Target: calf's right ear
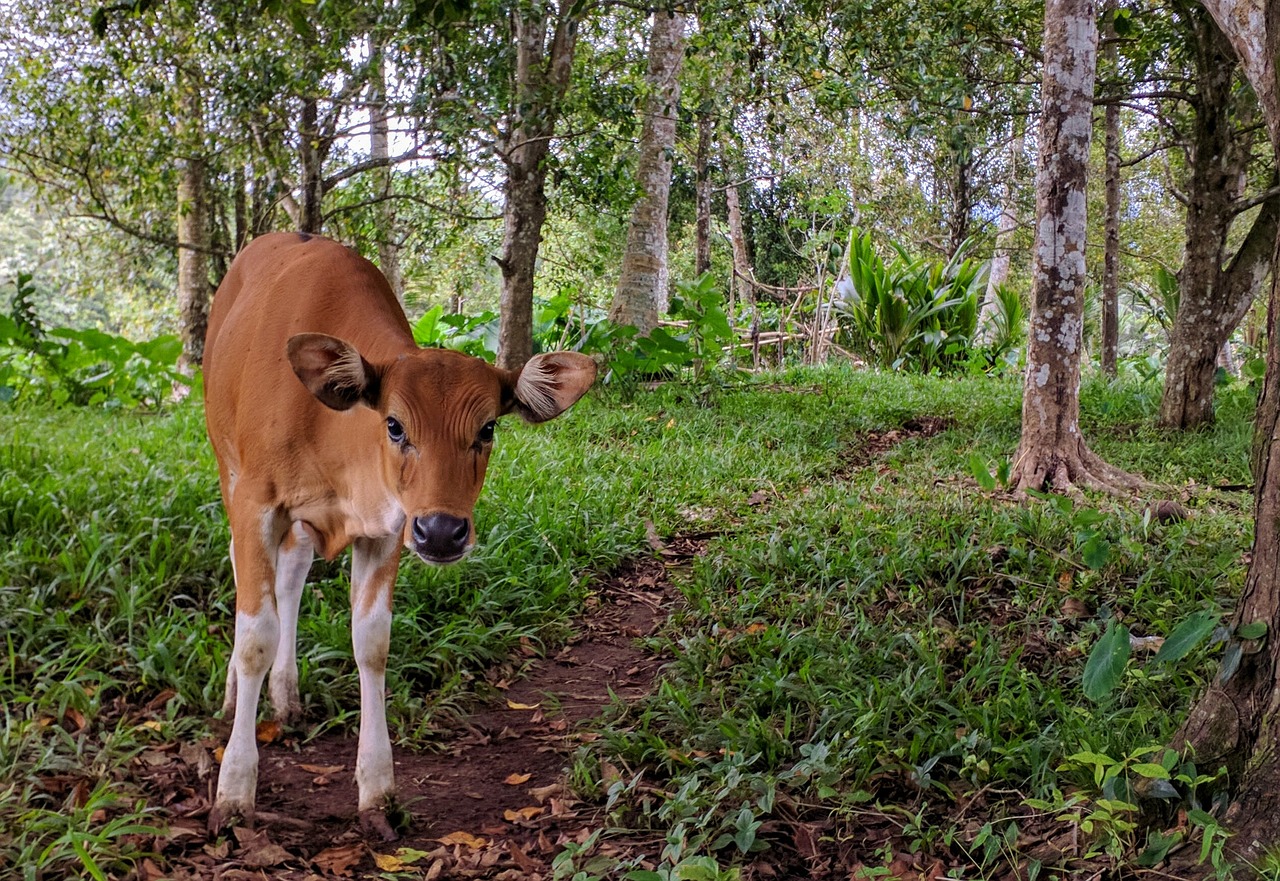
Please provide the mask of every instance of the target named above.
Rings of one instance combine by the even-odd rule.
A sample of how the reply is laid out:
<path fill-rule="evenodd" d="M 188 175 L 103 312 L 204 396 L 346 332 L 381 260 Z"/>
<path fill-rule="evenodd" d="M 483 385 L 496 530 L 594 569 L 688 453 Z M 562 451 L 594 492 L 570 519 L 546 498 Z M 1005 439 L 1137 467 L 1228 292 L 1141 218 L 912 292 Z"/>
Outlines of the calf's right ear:
<path fill-rule="evenodd" d="M 291 337 L 287 344 L 288 359 L 295 373 L 303 384 L 320 402 L 334 410 L 346 410 L 357 404 L 375 406 L 379 392 L 380 378 L 376 369 L 362 357 L 354 346 L 338 338 L 318 333 L 303 333 Z"/>

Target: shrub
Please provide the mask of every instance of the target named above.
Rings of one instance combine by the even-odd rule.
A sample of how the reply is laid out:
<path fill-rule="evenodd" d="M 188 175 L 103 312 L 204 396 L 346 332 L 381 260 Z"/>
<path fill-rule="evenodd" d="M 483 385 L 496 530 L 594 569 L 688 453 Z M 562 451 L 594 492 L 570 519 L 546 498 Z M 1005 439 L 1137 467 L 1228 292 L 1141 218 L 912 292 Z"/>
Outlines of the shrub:
<path fill-rule="evenodd" d="M 852 231 L 846 255 L 846 274 L 832 303 L 843 341 L 856 354 L 874 364 L 888 369 L 926 372 L 951 370 L 967 360 L 976 329 L 979 293 L 986 276 L 986 264 L 967 257 L 968 241 L 947 261 L 911 257 L 902 246 L 891 242 L 895 257 L 887 263 L 875 252 L 869 232 Z"/>
<path fill-rule="evenodd" d="M 176 369 L 182 346 L 177 337 L 168 334 L 140 344 L 94 329 L 44 328 L 32 306 L 32 275 L 19 273 L 10 316 L 0 314 L 0 403 L 46 400 L 56 403 L 113 408 L 157 408 L 172 397 L 175 384 L 190 385 L 192 380 Z"/>

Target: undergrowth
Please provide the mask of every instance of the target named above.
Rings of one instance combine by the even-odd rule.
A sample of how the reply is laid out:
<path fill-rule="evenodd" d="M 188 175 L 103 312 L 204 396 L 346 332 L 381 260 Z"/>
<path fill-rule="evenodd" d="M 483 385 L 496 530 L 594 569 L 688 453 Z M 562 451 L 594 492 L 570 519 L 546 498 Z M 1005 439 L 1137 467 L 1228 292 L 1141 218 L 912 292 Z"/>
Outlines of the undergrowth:
<path fill-rule="evenodd" d="M 1095 705 L 1079 689 L 1084 659 L 1111 617 L 1121 617 L 1135 635 L 1163 636 L 1193 611 L 1229 609 L 1241 582 L 1252 513 L 1248 493 L 1212 487 L 1246 485 L 1251 393 L 1226 389 L 1214 430 L 1178 436 L 1151 428 L 1160 391 L 1151 384 L 1086 385 L 1082 424 L 1096 452 L 1183 495 L 1191 518 L 1160 524 L 1133 503 L 1093 498 L 1076 503 L 1090 518 L 1039 501 L 1024 505 L 980 488 L 969 474 L 974 455 L 995 465 L 1017 446 L 1020 392 L 1016 379 L 937 379 L 827 369 L 790 372 L 723 387 L 667 385 L 645 395 L 591 397 L 554 424 L 535 428 L 504 420 L 476 518 L 482 548 L 463 565 L 439 570 L 404 561 L 398 588 L 388 688 L 393 735 L 404 748 L 426 748 L 441 724 L 485 694 L 485 675 L 524 645 L 561 643 L 594 584 L 627 557 L 649 552 L 646 532 L 718 534 L 679 583 L 687 600 L 660 640 L 674 658 L 651 698 L 601 721 L 602 738 L 577 756 L 574 778 L 584 793 L 609 804 L 612 833 L 641 830 L 666 840 L 665 864 L 733 865 L 785 841 L 779 822 L 819 822 L 827 841 L 850 835 L 870 810 L 895 817 L 896 840 L 923 852 L 970 852 L 979 872 L 1020 860 L 1008 831 L 1038 798 L 1065 817 L 1108 800 L 1081 752 L 1125 760 L 1167 738 L 1211 668 L 1212 645 L 1166 668 L 1131 665 L 1119 687 Z M 0 707 L 0 875 L 18 868 L 29 877 L 117 874 L 138 862 L 145 829 L 159 822 L 130 778 L 130 763 L 151 745 L 200 738 L 219 706 L 233 623 L 226 525 L 198 402 L 148 416 L 34 407 L 8 409 L 0 426 Z M 358 687 L 350 651 L 345 560 L 314 565 L 299 630 L 300 687 L 307 717 L 353 728 Z M 868 439 L 925 416 L 946 420 L 940 435 L 907 438 L 874 457 L 862 454 Z M 1120 816 L 1093 836 L 1102 850 L 1137 843 Z M 602 760 L 626 769 L 610 786 L 599 780 Z"/>

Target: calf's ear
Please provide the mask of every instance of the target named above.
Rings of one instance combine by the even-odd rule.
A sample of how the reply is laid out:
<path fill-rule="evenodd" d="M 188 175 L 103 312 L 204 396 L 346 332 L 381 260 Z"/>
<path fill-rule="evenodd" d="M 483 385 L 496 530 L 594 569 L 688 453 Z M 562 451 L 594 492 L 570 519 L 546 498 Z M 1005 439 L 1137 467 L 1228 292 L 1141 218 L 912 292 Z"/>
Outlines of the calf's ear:
<path fill-rule="evenodd" d="M 515 374 L 511 388 L 513 399 L 506 410 L 519 413 L 527 422 L 538 423 L 555 418 L 577 402 L 589 389 L 596 378 L 597 368 L 591 357 L 575 352 L 551 352 L 536 355 Z"/>
<path fill-rule="evenodd" d="M 323 404 L 335 410 L 346 410 L 357 404 L 375 406 L 379 392 L 380 379 L 377 370 L 363 358 L 354 346 L 338 338 L 318 333 L 303 333 L 291 337 L 287 344 L 287 353 L 290 364 L 301 382 Z"/>

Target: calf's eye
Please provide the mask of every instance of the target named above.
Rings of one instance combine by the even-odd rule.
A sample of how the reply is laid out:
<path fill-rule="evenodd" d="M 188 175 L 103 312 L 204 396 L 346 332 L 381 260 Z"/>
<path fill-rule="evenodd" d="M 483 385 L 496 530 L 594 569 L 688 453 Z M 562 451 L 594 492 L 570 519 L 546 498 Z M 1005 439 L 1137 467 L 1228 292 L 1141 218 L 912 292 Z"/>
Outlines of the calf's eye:
<path fill-rule="evenodd" d="M 392 443 L 399 445 L 404 443 L 406 439 L 405 433 L 402 425 L 395 417 L 387 417 L 386 421 L 388 436 Z"/>
<path fill-rule="evenodd" d="M 482 444 L 491 443 L 494 439 L 494 435 L 496 426 L 496 422 L 491 420 L 482 427 L 477 437 L 477 441 Z"/>

